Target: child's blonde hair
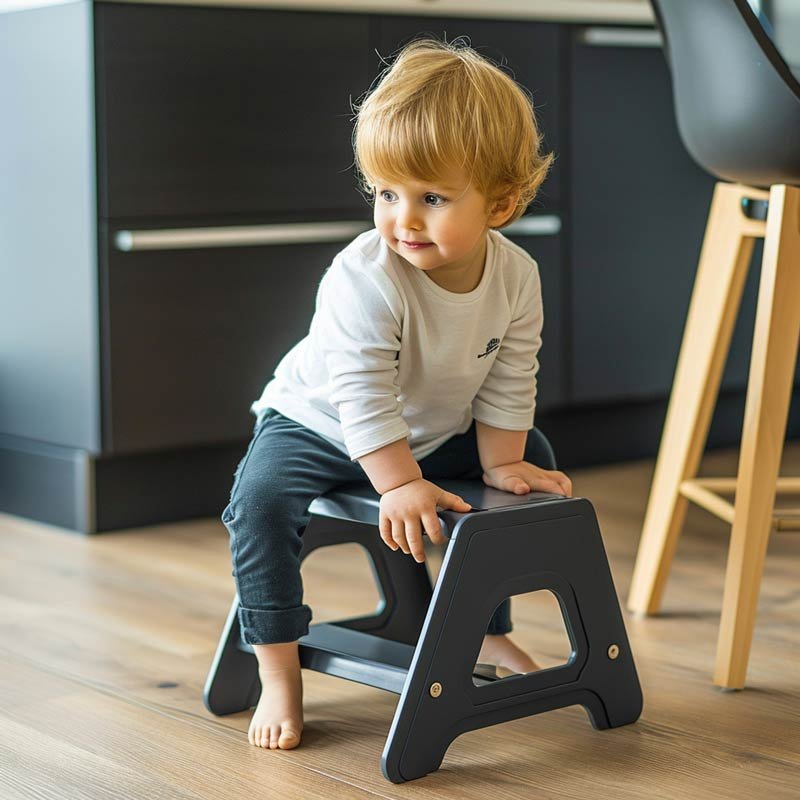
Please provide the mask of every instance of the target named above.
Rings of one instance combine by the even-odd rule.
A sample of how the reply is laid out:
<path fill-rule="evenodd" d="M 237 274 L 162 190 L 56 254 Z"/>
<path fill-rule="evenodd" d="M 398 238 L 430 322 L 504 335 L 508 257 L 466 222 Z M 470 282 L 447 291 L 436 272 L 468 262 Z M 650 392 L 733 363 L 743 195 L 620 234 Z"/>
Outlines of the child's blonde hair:
<path fill-rule="evenodd" d="M 407 44 L 378 79 L 378 84 L 354 110 L 357 116 L 352 138 L 360 189 L 369 196 L 373 195 L 375 179 L 398 180 L 409 177 L 424 181 L 440 181 L 450 168 L 465 169 L 474 187 L 492 203 L 518 190 L 520 200 L 505 225 L 519 218 L 539 190 L 554 156 L 540 153 L 542 137 L 538 130 L 530 93 L 490 61 L 460 40 L 448 43 L 424 37 Z"/>

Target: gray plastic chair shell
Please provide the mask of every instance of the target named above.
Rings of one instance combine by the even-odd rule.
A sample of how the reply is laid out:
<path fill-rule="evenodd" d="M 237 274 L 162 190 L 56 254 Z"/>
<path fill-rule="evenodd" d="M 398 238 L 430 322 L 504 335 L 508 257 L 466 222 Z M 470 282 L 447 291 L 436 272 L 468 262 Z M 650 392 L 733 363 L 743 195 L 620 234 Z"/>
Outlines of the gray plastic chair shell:
<path fill-rule="evenodd" d="M 758 18 L 746 0 L 651 0 L 665 42 L 664 48 L 672 77 L 674 101 L 680 135 L 690 154 L 701 167 L 724 180 L 765 187 L 775 184 L 800 185 L 800 84 L 759 22 Z"/>

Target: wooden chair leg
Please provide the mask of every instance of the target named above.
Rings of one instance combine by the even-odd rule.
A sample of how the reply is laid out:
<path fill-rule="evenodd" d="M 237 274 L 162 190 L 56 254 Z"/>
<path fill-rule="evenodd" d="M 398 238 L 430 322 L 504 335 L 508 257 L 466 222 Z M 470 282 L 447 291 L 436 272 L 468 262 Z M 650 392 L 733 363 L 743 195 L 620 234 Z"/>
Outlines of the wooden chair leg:
<path fill-rule="evenodd" d="M 744 686 L 762 574 L 772 520 L 772 516 L 800 337 L 800 189 L 778 185 L 771 188 L 763 258 L 737 480 L 734 516 L 727 567 L 714 683 L 723 687 L 740 689 Z"/>
<path fill-rule="evenodd" d="M 743 198 L 764 199 L 769 195 L 761 190 L 735 184 L 719 183 L 715 187 L 653 480 L 627 606 L 632 612 L 650 614 L 659 611 L 666 581 L 686 511 L 687 500 L 679 494 L 679 486 L 684 479 L 695 476 L 703 452 L 752 252 L 754 236 L 764 236 L 764 223 L 744 216 L 741 204 Z"/>

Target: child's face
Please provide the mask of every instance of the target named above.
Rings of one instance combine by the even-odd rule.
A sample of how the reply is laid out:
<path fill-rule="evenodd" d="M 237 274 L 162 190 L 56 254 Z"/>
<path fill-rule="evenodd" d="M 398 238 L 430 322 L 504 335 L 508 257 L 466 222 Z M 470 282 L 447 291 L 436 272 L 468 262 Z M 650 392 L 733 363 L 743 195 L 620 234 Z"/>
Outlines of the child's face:
<path fill-rule="evenodd" d="M 481 270 L 485 256 L 485 240 L 489 226 L 502 223 L 488 210 L 486 197 L 471 185 L 465 172 L 453 171 L 440 183 L 425 183 L 411 179 L 375 182 L 374 222 L 379 233 L 391 248 L 414 266 L 427 272 L 440 271 L 440 275 L 451 278 Z"/>

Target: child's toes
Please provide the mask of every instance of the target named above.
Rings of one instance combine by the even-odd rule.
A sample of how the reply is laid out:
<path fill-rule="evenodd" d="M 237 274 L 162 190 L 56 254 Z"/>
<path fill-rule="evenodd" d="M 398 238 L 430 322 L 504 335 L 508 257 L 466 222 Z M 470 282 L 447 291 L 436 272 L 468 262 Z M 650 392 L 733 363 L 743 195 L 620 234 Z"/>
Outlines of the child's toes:
<path fill-rule="evenodd" d="M 300 745 L 301 734 L 297 729 L 296 724 L 289 719 L 283 724 L 270 724 L 252 725 L 248 730 L 248 741 L 252 745 L 267 749 L 292 749 Z"/>
<path fill-rule="evenodd" d="M 280 727 L 276 725 L 270 727 L 269 748 L 272 749 L 278 749 L 278 744 L 280 733 Z"/>
<path fill-rule="evenodd" d="M 260 741 L 261 731 L 260 726 L 253 723 L 250 726 L 248 730 L 248 740 L 251 745 L 256 746 L 260 746 Z"/>
<path fill-rule="evenodd" d="M 298 746 L 300 742 L 300 735 L 290 728 L 284 727 L 281 731 L 278 741 L 278 745 L 280 749 L 292 749 Z"/>

